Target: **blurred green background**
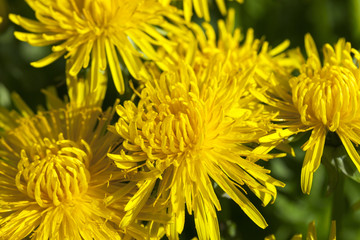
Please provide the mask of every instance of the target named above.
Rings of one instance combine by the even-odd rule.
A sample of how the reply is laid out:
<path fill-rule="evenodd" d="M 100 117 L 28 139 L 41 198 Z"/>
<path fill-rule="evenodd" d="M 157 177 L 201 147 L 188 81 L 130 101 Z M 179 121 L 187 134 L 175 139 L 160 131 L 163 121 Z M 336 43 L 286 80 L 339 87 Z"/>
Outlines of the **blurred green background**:
<path fill-rule="evenodd" d="M 265 230 L 258 228 L 241 210 L 236 204 L 225 196 L 221 198 L 222 210 L 218 215 L 223 239 L 261 239 L 270 234 L 275 234 L 277 239 L 290 239 L 293 234 L 300 233 L 306 235 L 308 225 L 311 221 L 315 220 L 318 235 L 318 239 L 328 239 L 330 220 L 337 219 L 337 238 L 347 240 L 360 239 L 360 211 L 355 211 L 352 207 L 360 198 L 360 189 L 358 183 L 342 174 L 328 164 L 328 169 L 322 165 L 315 175 L 311 196 L 302 195 L 300 188 L 300 172 L 304 153 L 299 148 L 306 139 L 305 135 L 300 141 L 293 145 L 297 152 L 297 158 L 288 157 L 281 159 L 276 159 L 264 164 L 272 170 L 272 176 L 286 183 L 286 187 L 280 190 L 275 203 L 264 208 L 256 198 L 250 195 L 249 197 L 263 214 L 269 225 Z M 256 37 L 263 37 L 274 46 L 286 39 L 291 40 L 291 47 L 303 47 L 304 33 L 311 33 L 319 49 L 325 43 L 335 43 L 340 36 L 351 42 L 354 48 L 359 49 L 360 45 L 360 0 L 245 0 L 245 3 L 241 5 L 234 1 L 227 1 L 228 6 L 236 9 L 237 14 L 236 23 L 246 32 L 246 28 L 254 28 Z M 4 18 L 4 22 L 0 25 L 0 105 L 11 109 L 9 94 L 14 91 L 18 92 L 27 103 L 34 109 L 40 104 L 44 103 L 44 98 L 39 90 L 52 85 L 56 86 L 60 94 L 65 94 L 65 87 L 64 60 L 61 59 L 42 69 L 32 68 L 29 63 L 45 56 L 50 52 L 50 48 L 37 48 L 16 40 L 13 35 L 14 30 L 23 30 L 9 22 L 6 16 L 10 12 L 33 18 L 33 13 L 23 0 L 0 0 L 0 15 Z M 195 236 L 194 222 L 192 218 L 188 216 L 185 230 L 181 237 L 183 239 L 190 239 Z M 119 96 L 115 91 L 110 80 L 106 104 L 111 104 L 114 98 L 128 99 L 130 95 Z M 212 3 L 212 24 L 216 25 L 216 19 L 222 17 Z M 329 182 L 329 173 L 335 181 Z M 224 194 L 217 188 L 219 196 Z"/>

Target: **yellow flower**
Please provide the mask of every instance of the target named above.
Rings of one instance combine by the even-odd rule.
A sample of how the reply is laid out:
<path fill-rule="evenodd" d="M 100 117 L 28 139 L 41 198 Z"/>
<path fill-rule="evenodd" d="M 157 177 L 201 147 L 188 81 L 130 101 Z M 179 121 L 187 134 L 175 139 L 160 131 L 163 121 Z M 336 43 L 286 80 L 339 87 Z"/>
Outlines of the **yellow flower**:
<path fill-rule="evenodd" d="M 244 185 L 266 204 L 276 198 L 276 187 L 285 185 L 269 176 L 270 171 L 257 164 L 260 158 L 267 160 L 273 156 L 268 153 L 269 147 L 258 146 L 255 142 L 269 130 L 270 117 L 261 114 L 265 109 L 241 94 L 245 91 L 247 81 L 254 74 L 252 69 L 230 76 L 221 70 L 222 63 L 213 62 L 201 76 L 197 76 L 191 67 L 181 64 L 178 71 L 163 73 L 160 78 L 146 83 L 137 106 L 132 102 L 128 101 L 116 108 L 120 118 L 115 127 L 119 135 L 124 138 L 123 149 L 119 154 L 110 154 L 118 167 L 131 172 L 139 168 L 144 180 L 140 189 L 125 207 L 129 216 L 124 218 L 120 225 L 125 226 L 132 221 L 134 214 L 150 194 L 154 193 L 158 197 L 168 198 L 170 203 L 169 210 L 172 214 L 173 218 L 167 229 L 167 235 L 171 238 L 177 238 L 177 234 L 183 231 L 185 216 L 185 204 L 189 214 L 194 213 L 195 223 L 199 239 L 220 239 L 216 211 L 222 209 L 213 188 L 213 181 L 228 194 L 259 227 L 264 228 L 268 225 L 263 217 L 245 195 Z"/>
<path fill-rule="evenodd" d="M 267 80 L 272 73 L 276 69 L 277 74 L 288 76 L 290 72 L 294 69 L 293 61 L 288 59 L 285 52 L 290 43 L 287 39 L 274 48 L 270 47 L 268 42 L 255 38 L 253 29 L 249 29 L 244 36 L 240 29 L 235 27 L 235 13 L 234 9 L 229 9 L 226 21 L 222 20 L 218 20 L 218 37 L 214 28 L 211 24 L 205 22 L 200 26 L 194 23 L 191 26 L 194 33 L 194 37 L 189 36 L 186 38 L 180 39 L 176 37 L 170 38 L 174 41 L 178 42 L 178 47 L 176 52 L 165 58 L 167 62 L 166 66 L 170 65 L 177 66 L 179 61 L 185 61 L 193 67 L 197 73 L 201 73 L 203 68 L 205 70 L 214 57 L 224 63 L 223 71 L 231 74 L 248 69 L 255 68 L 256 75 L 254 80 L 254 86 L 256 86 L 256 79 L 261 78 Z"/>
<path fill-rule="evenodd" d="M 1 128 L 9 122 L 14 123 L 3 130 L 0 134 L 0 236 L 4 239 L 22 239 L 26 237 L 37 239 L 114 239 L 132 238 L 141 239 L 147 238 L 150 234 L 158 238 L 164 234 L 164 228 L 156 220 L 164 221 L 167 217 L 159 207 L 154 208 L 148 203 L 137 216 L 137 220 L 124 229 L 117 227 L 125 213 L 124 206 L 139 189 L 134 183 L 127 184 L 124 172 L 115 167 L 107 156 L 108 152 L 116 149 L 121 142 L 121 138 L 107 131 L 107 126 L 110 122 L 114 113 L 112 109 L 102 112 L 98 102 L 88 106 L 79 105 L 76 101 L 81 98 L 85 102 L 90 102 L 91 95 L 84 96 L 85 91 L 80 84 L 70 95 L 71 101 L 67 106 L 40 111 L 35 115 L 23 102 L 16 98 L 20 113 L 16 114 L 12 112 L 5 117 L 0 113 Z M 118 197 L 117 201 L 105 204 L 104 198 L 115 193 Z M 47 92 L 51 107 L 59 103 L 59 99 Z M 144 221 L 152 223 L 144 226 Z"/>
<path fill-rule="evenodd" d="M 244 37 L 239 28 L 234 29 L 235 25 L 235 12 L 230 8 L 226 22 L 222 20 L 218 21 L 218 28 L 219 34 L 218 38 L 214 29 L 210 24 L 206 23 L 203 24 L 205 32 L 201 29 L 199 25 L 194 24 L 192 25 L 199 45 L 198 50 L 194 53 L 193 62 L 194 68 L 200 68 L 206 66 L 209 61 L 214 57 L 221 58 L 225 65 L 224 70 L 229 73 L 233 72 L 242 71 L 256 66 L 256 76 L 266 80 L 275 68 L 278 69 L 281 65 L 281 73 L 289 68 L 288 72 L 293 69 L 292 62 L 288 61 L 283 52 L 288 48 L 290 43 L 287 39 L 277 46 L 273 48 L 270 47 L 268 42 L 254 38 L 254 30 L 250 28 Z"/>
<path fill-rule="evenodd" d="M 15 32 L 15 36 L 20 40 L 35 46 L 43 46 L 52 45 L 52 53 L 43 59 L 31 64 L 36 67 L 46 66 L 65 54 L 71 65 L 69 71 L 72 76 L 76 76 L 82 68 L 87 68 L 90 61 L 92 78 L 91 89 L 96 89 L 98 76 L 109 67 L 117 90 L 122 94 L 124 90 L 123 77 L 118 57 L 118 53 L 133 77 L 138 80 L 145 80 L 150 77 L 144 68 L 140 57 L 145 56 L 154 61 L 161 61 L 161 57 L 154 51 L 154 45 L 161 45 L 170 52 L 174 45 L 162 35 L 158 30 L 175 32 L 181 34 L 175 24 L 182 22 L 175 7 L 164 6 L 156 0 L 124 0 L 120 1 L 114 0 L 66 0 L 62 1 L 46 0 L 29 0 L 26 1 L 33 10 L 38 21 L 31 20 L 14 14 L 10 14 L 10 20 L 32 33 Z"/>
<path fill-rule="evenodd" d="M 309 224 L 308 229 L 308 231 L 306 236 L 306 240 L 317 240 L 317 236 L 315 226 L 315 222 L 313 221 Z M 331 222 L 331 227 L 330 231 L 329 240 L 336 240 L 336 222 L 334 221 Z M 303 239 L 302 234 L 296 234 L 290 239 L 293 240 L 301 240 Z M 273 235 L 272 235 L 265 237 L 265 239 L 263 240 L 276 240 L 275 236 Z"/>
<path fill-rule="evenodd" d="M 299 132 L 311 131 L 311 136 L 307 142 L 303 145 L 303 149 L 306 153 L 301 174 L 301 184 L 303 192 L 309 194 L 310 192 L 314 173 L 320 165 L 321 159 L 323 152 L 326 136 L 328 132 L 336 132 L 350 157 L 360 171 L 360 158 L 352 143 L 360 144 L 359 126 L 360 118 L 360 71 L 357 65 L 353 60 L 352 53 L 358 63 L 360 55 L 355 49 L 352 49 L 350 43 L 341 38 L 334 47 L 328 44 L 324 45 L 323 51 L 324 55 L 324 62 L 322 66 L 320 60 L 314 41 L 309 34 L 305 36 L 305 45 L 308 58 L 300 69 L 300 75 L 291 79 L 287 85 L 276 83 L 275 77 L 273 80 L 273 87 L 270 94 L 261 97 L 265 103 L 273 106 L 280 112 L 279 119 L 284 122 L 285 130 L 279 130 L 275 133 L 261 139 L 262 142 L 278 141 L 279 139 L 286 138 Z"/>

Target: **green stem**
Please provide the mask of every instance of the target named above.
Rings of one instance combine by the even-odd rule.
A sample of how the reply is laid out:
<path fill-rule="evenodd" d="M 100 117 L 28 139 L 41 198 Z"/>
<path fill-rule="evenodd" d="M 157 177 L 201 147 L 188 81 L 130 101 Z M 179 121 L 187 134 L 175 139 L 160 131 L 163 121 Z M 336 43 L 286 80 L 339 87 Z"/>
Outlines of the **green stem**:
<path fill-rule="evenodd" d="M 338 180 L 335 189 L 333 193 L 332 212 L 332 219 L 330 220 L 336 220 L 336 226 L 337 236 L 341 229 L 340 229 L 342 225 L 342 218 L 344 214 L 345 210 L 345 204 L 344 185 L 344 175 L 340 173 L 338 173 Z"/>

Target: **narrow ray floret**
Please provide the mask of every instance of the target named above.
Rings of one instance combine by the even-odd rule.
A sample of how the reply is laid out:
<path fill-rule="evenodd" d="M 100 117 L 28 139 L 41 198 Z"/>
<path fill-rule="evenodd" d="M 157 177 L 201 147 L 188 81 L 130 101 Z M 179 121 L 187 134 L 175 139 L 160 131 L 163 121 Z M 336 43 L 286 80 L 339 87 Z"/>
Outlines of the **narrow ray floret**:
<path fill-rule="evenodd" d="M 128 184 L 124 172 L 114 166 L 111 159 L 106 156 L 108 152 L 116 149 L 121 142 L 121 138 L 107 131 L 107 127 L 114 113 L 112 109 L 103 112 L 99 106 L 93 105 L 76 107 L 76 102 L 63 107 L 40 111 L 35 114 L 19 99 L 15 97 L 16 105 L 20 106 L 19 113 L 15 114 L 0 110 L 0 125 L 3 130 L 0 134 L 0 235 L 3 239 L 15 240 L 29 237 L 33 239 L 90 239 L 143 239 L 148 238 L 150 233 L 160 238 L 164 232 L 159 225 L 150 219 L 163 219 L 167 217 L 159 207 L 155 208 L 148 204 L 137 215 L 137 219 L 125 229 L 118 228 L 121 219 L 125 214 L 124 209 L 125 205 L 138 190 L 136 184 Z M 104 198 L 115 193 L 122 196 L 109 204 L 105 204 Z M 145 223 L 152 222 L 151 227 Z"/>
<path fill-rule="evenodd" d="M 119 54 L 131 75 L 138 80 L 146 80 L 149 76 L 142 64 L 141 57 L 145 57 L 159 63 L 162 58 L 155 53 L 156 46 L 161 45 L 169 52 L 175 46 L 162 33 L 172 32 L 176 34 L 181 34 L 181 30 L 176 26 L 182 22 L 179 11 L 174 7 L 161 4 L 156 0 L 78 0 L 66 0 L 62 1 L 52 0 L 27 0 L 28 5 L 34 10 L 37 21 L 25 18 L 14 14 L 10 14 L 10 19 L 31 33 L 15 32 L 17 38 L 34 46 L 45 46 L 52 45 L 52 53 L 43 59 L 31 64 L 36 67 L 44 67 L 64 55 L 71 64 L 69 71 L 72 76 L 77 75 L 82 68 L 87 68 L 91 61 L 92 89 L 96 89 L 98 76 L 109 67 L 115 86 L 120 93 L 124 92 L 123 76 L 118 56 Z"/>
<path fill-rule="evenodd" d="M 333 48 L 330 44 L 325 44 L 323 48 L 324 60 L 322 65 L 315 43 L 309 34 L 305 36 L 305 46 L 308 57 L 301 66 L 299 75 L 290 79 L 288 83 L 284 82 L 280 83 L 273 77 L 273 87 L 268 89 L 268 93 L 261 97 L 265 103 L 274 107 L 279 113 L 278 120 L 284 123 L 279 126 L 285 129 L 279 129 L 274 133 L 261 139 L 262 142 L 271 142 L 286 138 L 300 132 L 312 131 L 309 139 L 302 147 L 306 153 L 301 174 L 301 186 L 304 193 L 310 194 L 314 172 L 319 168 L 326 138 L 328 132 L 335 132 L 341 141 L 350 157 L 359 171 L 360 169 L 360 157 L 352 143 L 360 144 L 359 126 L 360 116 L 360 78 L 360 70 L 358 66 L 360 55 L 358 51 L 352 48 L 350 43 L 341 38 Z"/>
<path fill-rule="evenodd" d="M 276 186 L 284 186 L 281 182 L 274 179 L 269 175 L 269 171 L 260 165 L 260 159 L 268 160 L 274 156 L 268 154 L 269 148 L 256 145 L 257 139 L 268 131 L 272 115 L 265 115 L 262 106 L 242 96 L 248 79 L 254 74 L 252 69 L 232 75 L 225 74 L 221 68 L 222 64 L 214 61 L 199 77 L 190 66 L 182 64 L 177 71 L 163 73 L 160 78 L 146 83 L 137 105 L 129 101 L 117 107 L 119 118 L 115 128 L 119 135 L 124 139 L 121 151 L 117 154 L 108 154 L 119 168 L 125 169 L 129 172 L 141 170 L 138 176 L 128 180 L 142 182 L 140 189 L 125 207 L 127 212 L 120 225 L 125 226 L 131 223 L 133 218 L 148 196 L 152 195 L 169 200 L 169 211 L 173 218 L 167 228 L 167 236 L 174 238 L 183 231 L 186 207 L 189 214 L 194 214 L 196 229 L 200 239 L 220 239 L 216 210 L 221 211 L 221 206 L 214 190 L 214 182 L 235 201 L 250 218 L 261 228 L 265 228 L 267 224 L 263 217 L 246 196 L 245 189 L 249 189 L 266 205 L 276 198 Z"/>

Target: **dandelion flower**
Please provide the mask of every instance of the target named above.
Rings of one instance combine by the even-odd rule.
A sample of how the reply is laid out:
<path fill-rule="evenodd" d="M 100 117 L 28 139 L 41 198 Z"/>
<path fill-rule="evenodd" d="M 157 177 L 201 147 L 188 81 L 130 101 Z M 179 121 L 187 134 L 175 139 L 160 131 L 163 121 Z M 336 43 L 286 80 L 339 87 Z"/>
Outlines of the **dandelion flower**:
<path fill-rule="evenodd" d="M 235 13 L 234 9 L 229 9 L 227 19 L 218 21 L 218 36 L 212 25 L 206 22 L 201 25 L 193 23 L 191 27 L 194 33 L 193 40 L 190 35 L 187 38 L 181 39 L 175 37 L 171 38 L 174 41 L 178 42 L 178 47 L 176 52 L 166 57 L 167 65 L 173 65 L 177 66 L 179 61 L 185 61 L 193 67 L 196 72 L 200 72 L 208 66 L 214 57 L 223 62 L 223 71 L 230 74 L 256 67 L 255 71 L 256 75 L 254 79 L 260 78 L 266 80 L 276 69 L 276 73 L 287 77 L 295 67 L 292 60 L 287 59 L 285 52 L 290 43 L 287 39 L 274 48 L 270 47 L 268 42 L 255 38 L 253 29 L 248 29 L 245 36 L 239 28 L 235 28 Z"/>
<path fill-rule="evenodd" d="M 156 54 L 154 46 L 160 45 L 169 51 L 173 48 L 173 44 L 157 30 L 160 29 L 166 32 L 172 31 L 181 34 L 175 25 L 182 22 L 175 7 L 161 5 L 157 0 L 124 0 L 120 1 L 112 0 L 66 0 L 62 1 L 46 0 L 30 0 L 26 1 L 33 10 L 38 21 L 25 18 L 14 14 L 10 14 L 10 19 L 31 33 L 15 32 L 17 38 L 34 46 L 43 46 L 52 45 L 52 53 L 39 61 L 31 63 L 35 67 L 44 67 L 64 55 L 69 61 L 71 65 L 69 72 L 72 76 L 76 76 L 82 68 L 87 68 L 91 60 L 91 70 L 92 78 L 91 89 L 96 89 L 98 76 L 109 67 L 117 90 L 122 94 L 124 90 L 123 77 L 118 56 L 119 54 L 131 75 L 138 80 L 146 80 L 149 76 L 144 67 L 140 57 L 145 56 L 154 61 L 161 61 L 161 57 Z"/>
<path fill-rule="evenodd" d="M 106 154 L 120 144 L 121 140 L 118 136 L 107 131 L 107 126 L 112 118 L 114 111 L 110 109 L 103 113 L 99 106 L 77 106 L 76 101 L 65 108 L 58 108 L 40 111 L 35 115 L 23 102 L 18 102 L 20 113 L 3 116 L 0 111 L 1 128 L 10 122 L 17 123 L 9 126 L 1 133 L 0 144 L 0 236 L 5 239 L 22 239 L 26 237 L 37 239 L 123 239 L 123 237 L 141 239 L 147 238 L 151 233 L 157 236 L 164 234 L 159 225 L 155 223 L 150 226 L 143 224 L 154 219 L 164 219 L 164 215 L 159 207 L 154 209 L 151 205 L 146 205 L 137 216 L 139 222 L 135 221 L 125 229 L 119 229 L 118 225 L 125 214 L 124 207 L 129 200 L 138 190 L 137 184 L 128 184 L 123 172 L 113 165 L 111 161 Z M 115 193 L 120 196 L 117 202 L 105 205 L 104 198 Z M 52 106 L 57 102 L 56 97 L 52 95 Z M 74 91 L 71 96 L 77 96 Z M 81 95 L 81 90 L 76 92 Z"/>
<path fill-rule="evenodd" d="M 169 210 L 173 218 L 167 229 L 167 235 L 174 239 L 183 230 L 185 217 L 185 204 L 189 214 L 194 214 L 196 228 L 200 239 L 220 239 L 216 210 L 220 211 L 221 207 L 213 187 L 213 181 L 227 193 L 258 226 L 264 228 L 268 225 L 261 214 L 247 198 L 245 189 L 249 189 L 266 205 L 276 198 L 276 187 L 284 184 L 269 176 L 270 171 L 258 165 L 260 157 L 266 160 L 273 157 L 260 146 L 254 147 L 249 146 L 268 131 L 271 118 L 261 114 L 264 109 L 246 98 L 242 99 L 242 93 L 246 87 L 247 79 L 253 76 L 252 70 L 234 75 L 226 75 L 221 68 L 222 64 L 214 62 L 202 75 L 197 77 L 194 71 L 190 66 L 181 63 L 178 71 L 163 73 L 159 79 L 146 83 L 137 106 L 132 102 L 128 101 L 116 108 L 120 118 L 115 126 L 117 132 L 124 139 L 120 153 L 109 155 L 118 167 L 128 171 L 141 168 L 142 174 L 147 173 L 144 177 L 143 184 L 125 208 L 129 217 L 125 216 L 120 225 L 125 226 L 132 221 L 132 216 L 151 193 L 158 197 L 163 196 L 169 199 L 170 205 Z"/>
<path fill-rule="evenodd" d="M 300 67 L 300 73 L 297 77 L 293 77 L 286 86 L 276 83 L 275 77 L 273 80 L 274 85 L 269 95 L 260 97 L 266 103 L 273 106 L 280 112 L 279 119 L 284 122 L 283 129 L 259 140 L 263 142 L 277 141 L 288 137 L 297 133 L 311 131 L 311 135 L 309 139 L 302 147 L 306 153 L 301 174 L 301 186 L 304 193 L 310 194 L 314 171 L 315 172 L 318 168 L 320 164 L 325 142 L 326 136 L 328 132 L 335 132 L 339 137 L 341 141 L 358 170 L 360 170 L 360 158 L 352 143 L 360 144 L 359 128 L 358 124 L 360 120 L 360 88 L 359 69 L 357 63 L 354 63 L 352 53 L 359 63 L 360 55 L 355 49 L 352 49 L 350 43 L 341 38 L 337 43 L 334 48 L 329 44 L 325 44 L 323 49 L 324 57 L 324 62 L 321 66 L 319 55 L 314 42 L 309 34 L 305 36 L 305 45 L 308 58 L 304 64 Z"/>
<path fill-rule="evenodd" d="M 293 67 L 291 62 L 289 62 L 283 53 L 291 43 L 287 39 L 277 46 L 271 48 L 268 42 L 255 38 L 253 29 L 248 29 L 244 37 L 239 28 L 235 28 L 235 13 L 233 9 L 230 9 L 226 21 L 222 20 L 218 21 L 218 29 L 219 33 L 217 38 L 215 30 L 209 23 L 203 23 L 204 32 L 197 23 L 192 25 L 199 45 L 199 50 L 194 54 L 193 61 L 194 68 L 198 68 L 202 66 L 206 66 L 209 61 L 216 56 L 216 57 L 220 57 L 226 66 L 224 70 L 229 73 L 248 69 L 257 66 L 256 71 L 256 76 L 266 79 L 275 68 L 282 68 L 277 72 L 292 71 Z"/>

